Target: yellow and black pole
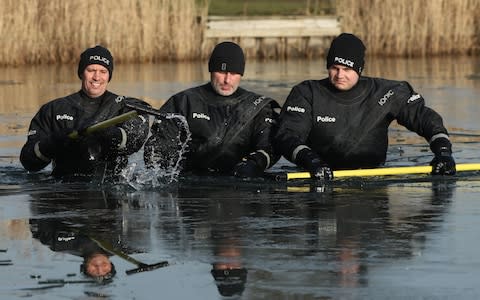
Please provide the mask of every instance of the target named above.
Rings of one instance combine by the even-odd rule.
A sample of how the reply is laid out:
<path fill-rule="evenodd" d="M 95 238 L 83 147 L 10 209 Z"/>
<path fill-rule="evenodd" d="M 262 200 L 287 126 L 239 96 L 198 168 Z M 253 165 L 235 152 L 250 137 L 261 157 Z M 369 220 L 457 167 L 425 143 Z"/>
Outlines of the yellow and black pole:
<path fill-rule="evenodd" d="M 395 167 L 379 168 L 365 169 L 347 170 L 343 170 L 333 171 L 333 178 L 352 177 L 386 176 L 393 175 L 425 174 L 430 174 L 432 171 L 432 166 L 428 165 L 429 166 L 415 166 Z M 289 173 L 275 174 L 275 179 L 278 180 L 310 179 L 312 175 L 308 172 L 291 172 Z M 456 164 L 456 172 L 467 171 L 480 171 L 480 163 L 467 163 L 465 164 Z"/>

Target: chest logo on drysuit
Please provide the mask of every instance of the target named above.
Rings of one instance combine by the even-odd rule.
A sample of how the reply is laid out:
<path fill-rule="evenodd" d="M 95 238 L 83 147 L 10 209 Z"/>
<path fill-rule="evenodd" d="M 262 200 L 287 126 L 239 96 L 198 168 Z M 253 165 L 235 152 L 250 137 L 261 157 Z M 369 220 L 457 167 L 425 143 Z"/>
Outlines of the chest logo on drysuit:
<path fill-rule="evenodd" d="M 204 119 L 210 121 L 210 117 L 207 115 L 203 113 L 195 113 L 195 111 L 192 115 L 192 118 L 195 119 Z"/>
<path fill-rule="evenodd" d="M 266 98 L 265 96 L 262 96 L 258 98 L 252 103 L 256 106 L 262 103 Z"/>
<path fill-rule="evenodd" d="M 334 117 L 328 116 L 329 115 L 325 116 L 317 116 L 317 118 L 316 118 L 318 123 L 334 123 L 336 122 L 336 118 Z"/>
<path fill-rule="evenodd" d="M 66 114 L 62 114 L 64 115 L 56 115 L 56 119 L 57 121 L 60 120 L 66 120 L 73 121 L 74 119 L 74 117 Z"/>
<path fill-rule="evenodd" d="M 379 105 L 382 106 L 394 95 L 394 92 L 391 90 L 389 90 L 378 102 Z"/>
<path fill-rule="evenodd" d="M 294 112 L 305 113 L 306 109 L 301 107 L 295 106 L 287 106 L 286 110 L 287 112 L 289 111 Z"/>

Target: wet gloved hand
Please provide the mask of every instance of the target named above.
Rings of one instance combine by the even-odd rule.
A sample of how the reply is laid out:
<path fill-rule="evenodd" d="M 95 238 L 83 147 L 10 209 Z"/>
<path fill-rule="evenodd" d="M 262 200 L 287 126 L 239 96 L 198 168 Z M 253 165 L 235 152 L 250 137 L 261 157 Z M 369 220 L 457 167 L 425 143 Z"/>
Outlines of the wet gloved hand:
<path fill-rule="evenodd" d="M 67 147 L 73 140 L 68 137 L 68 134 L 72 132 L 72 129 L 60 129 L 41 139 L 38 144 L 41 154 L 51 159 L 55 158 L 59 153 L 64 152 Z"/>
<path fill-rule="evenodd" d="M 113 151 L 118 149 L 122 141 L 122 133 L 120 127 L 112 126 L 93 133 L 91 139 L 98 143 L 101 147 L 103 152 L 108 152 Z"/>
<path fill-rule="evenodd" d="M 295 163 L 309 171 L 313 179 L 321 180 L 324 181 L 328 181 L 333 179 L 333 172 L 331 168 L 323 161 L 319 157 L 315 152 L 308 148 L 306 148 L 299 151 L 296 156 Z"/>
<path fill-rule="evenodd" d="M 452 155 L 451 145 L 450 141 L 446 138 L 436 138 L 430 145 L 431 150 L 435 155 L 430 164 L 432 167 L 432 175 L 454 175 L 456 172 L 456 164 L 454 159 Z"/>
<path fill-rule="evenodd" d="M 258 177 L 262 176 L 264 171 L 267 166 L 267 159 L 263 153 L 255 152 L 250 154 L 246 157 L 241 160 L 234 168 L 233 175 L 237 177 L 244 178 L 249 178 Z"/>

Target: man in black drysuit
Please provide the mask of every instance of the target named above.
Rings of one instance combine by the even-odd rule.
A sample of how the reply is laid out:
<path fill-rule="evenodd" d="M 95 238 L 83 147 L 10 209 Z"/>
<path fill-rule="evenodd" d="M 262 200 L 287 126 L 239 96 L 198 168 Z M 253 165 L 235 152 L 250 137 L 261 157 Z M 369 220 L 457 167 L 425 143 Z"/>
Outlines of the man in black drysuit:
<path fill-rule="evenodd" d="M 188 142 L 185 157 L 181 164 L 183 171 L 198 174 L 210 174 L 233 175 L 244 178 L 261 176 L 264 170 L 273 165 L 280 157 L 273 152 L 272 142 L 277 115 L 273 108 L 280 108 L 274 100 L 243 89 L 239 85 L 244 72 L 245 64 L 244 54 L 240 46 L 232 42 L 222 42 L 215 47 L 210 57 L 208 65 L 211 76 L 210 82 L 181 92 L 171 97 L 160 109 L 163 113 L 172 113 L 183 116 L 186 120 L 188 129 L 191 133 L 191 138 Z M 152 134 L 144 146 L 145 166 L 167 168 L 172 167 L 172 162 L 181 150 L 180 142 L 185 142 L 185 130 L 178 118 L 156 118 L 151 130 Z"/>
<path fill-rule="evenodd" d="M 82 130 L 96 123 L 110 119 L 129 111 L 125 106 L 125 101 L 130 101 L 144 105 L 149 105 L 140 100 L 117 95 L 108 91 L 107 86 L 112 77 L 113 67 L 113 58 L 109 50 L 101 46 L 97 46 L 86 50 L 81 54 L 78 69 L 78 75 L 82 82 L 81 90 L 68 96 L 53 100 L 43 105 L 31 121 L 26 142 L 21 151 L 20 160 L 25 169 L 31 172 L 35 172 L 45 168 L 51 161 L 53 167 L 52 176 L 59 178 L 63 178 L 98 175 L 104 178 L 117 175 L 128 164 L 128 156 L 141 148 L 148 135 L 149 129 L 148 116 L 139 115 L 120 124 L 99 131 L 87 136 L 82 136 Z M 79 131 L 81 138 L 73 139 L 66 136 L 73 131 Z"/>
<path fill-rule="evenodd" d="M 426 139 L 435 156 L 431 162 L 433 175 L 453 175 L 456 171 L 455 161 L 452 156 L 452 148 L 447 131 L 439 114 L 425 105 L 423 97 L 414 91 L 408 82 L 361 76 L 364 64 L 365 46 L 359 38 L 352 34 L 343 33 L 332 41 L 327 57 L 328 78 L 321 80 L 307 80 L 293 87 L 281 111 L 278 132 L 275 139 L 275 146 L 284 157 L 309 171 L 315 178 L 328 180 L 332 178 L 332 170 L 379 167 L 385 163 L 388 144 L 388 127 L 393 120 Z"/>

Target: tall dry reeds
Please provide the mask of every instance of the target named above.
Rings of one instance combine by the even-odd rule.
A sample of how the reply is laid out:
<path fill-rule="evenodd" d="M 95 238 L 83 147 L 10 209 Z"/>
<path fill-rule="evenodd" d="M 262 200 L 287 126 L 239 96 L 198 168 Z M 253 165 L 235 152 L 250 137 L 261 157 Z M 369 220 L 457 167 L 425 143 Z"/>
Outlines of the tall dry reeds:
<path fill-rule="evenodd" d="M 42 0 L 0 0 L 0 35 L 2 39 L 2 46 L 0 50 L 0 65 L 10 65 L 76 62 L 81 51 L 96 44 L 103 44 L 111 49 L 117 62 L 153 62 L 165 60 L 183 60 L 200 58 L 210 51 L 211 45 L 202 41 L 208 9 L 209 0 L 107 0 L 103 1 L 85 0 L 52 1 Z M 336 9 L 343 31 L 356 33 L 366 42 L 369 54 L 379 54 L 393 56 L 410 56 L 438 54 L 465 54 L 480 53 L 480 0 L 407 0 L 403 1 L 391 0 L 338 0 Z M 204 49 L 207 44 L 208 51 Z"/>
<path fill-rule="evenodd" d="M 338 0 L 337 9 L 343 31 L 355 33 L 362 38 L 366 44 L 368 53 L 395 56 L 416 56 L 448 54 L 471 54 L 480 52 L 479 40 L 480 32 L 479 26 L 480 6 L 480 0 L 408 0 L 404 1 L 392 0 Z"/>
<path fill-rule="evenodd" d="M 206 18 L 201 16 L 206 14 L 206 9 L 197 9 L 194 0 L 110 0 L 103 1 L 85 0 L 54 1 L 36 0 L 0 0 L 0 35 L 2 39 L 2 46 L 0 50 L 0 65 L 13 65 L 47 63 L 61 63 L 76 62 L 81 51 L 96 44 L 102 44 L 110 48 L 116 60 L 124 62 L 152 62 L 164 60 L 177 60 L 190 59 L 199 56 L 203 26 L 199 23 Z"/>

